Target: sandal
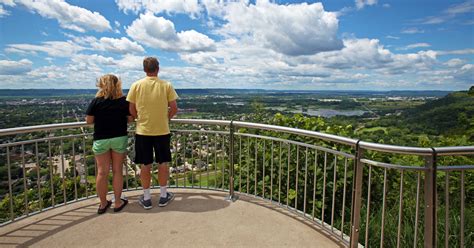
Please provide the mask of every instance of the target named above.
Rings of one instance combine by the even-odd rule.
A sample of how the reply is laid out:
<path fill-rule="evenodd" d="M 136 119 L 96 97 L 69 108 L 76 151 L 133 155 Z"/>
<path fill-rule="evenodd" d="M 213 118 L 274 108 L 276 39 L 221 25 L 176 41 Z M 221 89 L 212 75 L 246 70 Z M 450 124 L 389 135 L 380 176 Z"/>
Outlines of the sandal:
<path fill-rule="evenodd" d="M 97 212 L 100 216 L 100 214 L 103 214 L 107 211 L 108 207 L 109 209 L 112 203 L 111 201 L 107 201 L 107 205 L 103 208 L 100 208 L 100 204 L 99 203 L 99 208 L 98 208 Z"/>
<path fill-rule="evenodd" d="M 128 200 L 124 199 L 121 198 L 122 204 L 120 207 L 116 208 L 113 209 L 114 212 L 118 212 L 120 211 L 128 204 Z"/>

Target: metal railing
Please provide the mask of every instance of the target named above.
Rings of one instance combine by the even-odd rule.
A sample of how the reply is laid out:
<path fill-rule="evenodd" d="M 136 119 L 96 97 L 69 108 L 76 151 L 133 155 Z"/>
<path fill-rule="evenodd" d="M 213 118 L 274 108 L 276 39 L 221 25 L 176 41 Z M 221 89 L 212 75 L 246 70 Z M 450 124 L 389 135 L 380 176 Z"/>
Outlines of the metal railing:
<path fill-rule="evenodd" d="M 363 246 L 398 247 L 434 247 L 442 244 L 446 247 L 471 245 L 474 239 L 474 227 L 465 224 L 466 211 L 472 216 L 472 197 L 466 197 L 466 185 L 472 184 L 474 168 L 473 162 L 474 146 L 422 148 L 376 144 L 334 135 L 293 128 L 237 121 L 174 119 L 172 123 L 173 133 L 170 187 L 209 189 L 229 192 L 228 200 L 236 200 L 239 194 L 265 199 L 297 213 L 318 225 L 336 239 L 351 247 Z M 95 197 L 94 178 L 97 172 L 91 149 L 92 142 L 90 126 L 81 122 L 6 129 L 0 130 L 0 136 L 4 141 L 0 146 L 2 167 L 7 167 L 8 185 L 2 184 L 2 215 L 3 225 L 45 210 L 89 198 Z M 124 163 L 124 191 L 140 189 L 138 167 L 128 159 Z M 158 187 L 157 179 L 153 178 L 152 187 Z M 36 133 L 39 138 L 31 139 L 31 133 Z"/>

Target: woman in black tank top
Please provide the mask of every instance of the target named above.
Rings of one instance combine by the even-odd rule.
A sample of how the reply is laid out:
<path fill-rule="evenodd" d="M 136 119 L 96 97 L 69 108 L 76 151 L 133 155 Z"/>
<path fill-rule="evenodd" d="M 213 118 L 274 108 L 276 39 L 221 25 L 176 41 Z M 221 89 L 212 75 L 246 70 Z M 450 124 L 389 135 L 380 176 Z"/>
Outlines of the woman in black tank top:
<path fill-rule="evenodd" d="M 86 119 L 87 123 L 94 124 L 94 136 L 93 150 L 97 164 L 98 171 L 96 179 L 96 185 L 97 193 L 100 199 L 100 204 L 98 210 L 98 214 L 104 214 L 112 203 L 106 197 L 108 191 L 107 180 L 111 164 L 113 173 L 113 186 L 115 199 L 114 212 L 120 211 L 129 201 L 121 198 L 123 183 L 123 162 L 126 154 L 128 141 L 127 124 L 130 116 L 128 103 L 122 93 L 121 82 L 115 75 L 108 74 L 101 77 L 97 83 L 98 91 L 95 98 L 91 102 L 86 112 Z"/>

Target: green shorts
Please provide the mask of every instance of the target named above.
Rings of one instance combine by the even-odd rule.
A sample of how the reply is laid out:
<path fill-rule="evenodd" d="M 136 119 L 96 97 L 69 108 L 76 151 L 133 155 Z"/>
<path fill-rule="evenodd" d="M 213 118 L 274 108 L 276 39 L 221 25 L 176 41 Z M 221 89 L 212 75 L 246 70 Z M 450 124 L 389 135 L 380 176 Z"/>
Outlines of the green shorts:
<path fill-rule="evenodd" d="M 95 155 L 99 155 L 109 151 L 110 150 L 111 150 L 118 153 L 125 153 L 127 149 L 128 140 L 128 136 L 122 136 L 120 137 L 116 137 L 108 139 L 95 140 L 93 143 L 93 147 L 92 149 Z"/>

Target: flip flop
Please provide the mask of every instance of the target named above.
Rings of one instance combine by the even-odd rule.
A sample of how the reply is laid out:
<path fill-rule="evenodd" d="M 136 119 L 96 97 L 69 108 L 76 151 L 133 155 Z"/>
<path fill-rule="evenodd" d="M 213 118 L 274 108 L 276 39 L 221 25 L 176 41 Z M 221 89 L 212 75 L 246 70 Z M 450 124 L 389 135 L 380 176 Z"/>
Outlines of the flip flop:
<path fill-rule="evenodd" d="M 116 208 L 113 209 L 114 212 L 118 212 L 120 211 L 128 204 L 128 200 L 124 199 L 121 198 L 122 204 L 120 207 Z"/>
<path fill-rule="evenodd" d="M 111 201 L 107 201 L 107 205 L 103 208 L 100 208 L 100 204 L 99 203 L 99 208 L 98 208 L 97 212 L 100 216 L 100 214 L 103 214 L 107 211 L 108 207 L 109 209 L 112 203 Z"/>

